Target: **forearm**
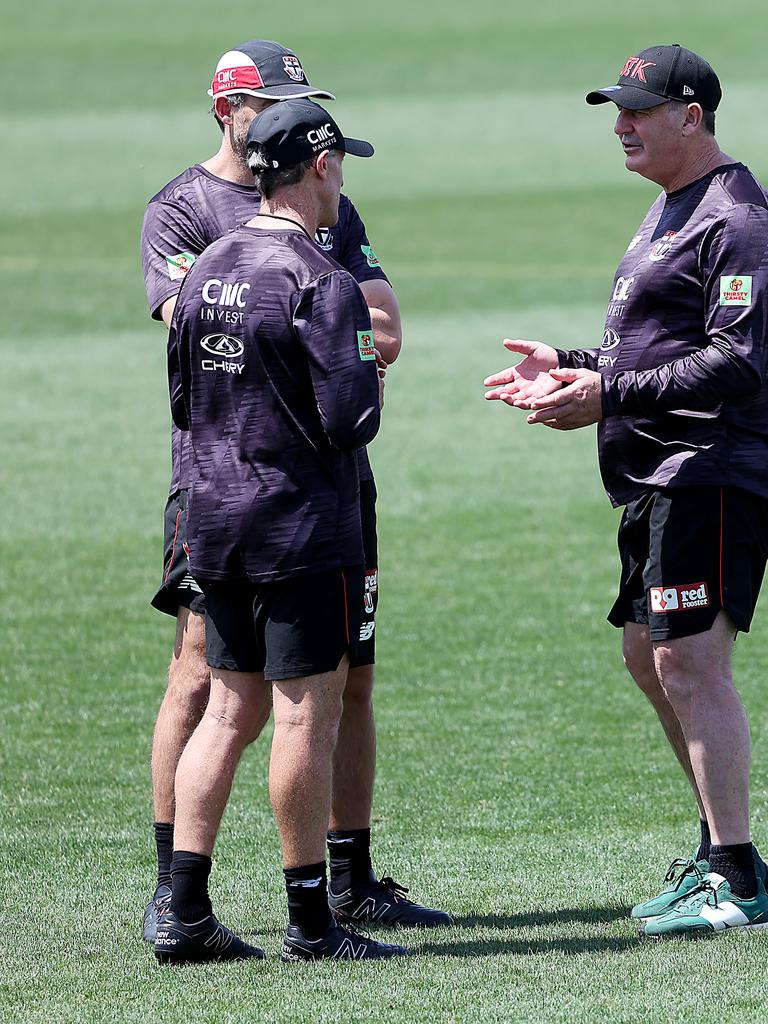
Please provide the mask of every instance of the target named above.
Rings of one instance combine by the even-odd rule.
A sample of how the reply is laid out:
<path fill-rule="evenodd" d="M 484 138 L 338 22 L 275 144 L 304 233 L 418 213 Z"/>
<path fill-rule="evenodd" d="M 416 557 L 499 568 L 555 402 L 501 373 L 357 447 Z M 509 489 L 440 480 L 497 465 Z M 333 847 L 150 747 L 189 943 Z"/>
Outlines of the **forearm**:
<path fill-rule="evenodd" d="M 402 342 L 402 331 L 399 304 L 396 296 L 388 282 L 376 279 L 359 283 L 369 312 L 374 336 L 374 344 L 387 364 L 394 362 L 400 353 Z"/>
<path fill-rule="evenodd" d="M 369 307 L 375 347 L 381 354 L 387 364 L 393 363 L 399 355 L 402 347 L 402 333 L 399 310 L 394 318 L 391 312 L 377 307 Z"/>
<path fill-rule="evenodd" d="M 726 344 L 715 342 L 700 351 L 654 369 L 621 372 L 612 377 L 603 377 L 603 416 L 617 415 L 652 414 L 677 409 L 688 409 L 697 411 L 713 409 L 724 402 L 734 404 L 747 401 L 759 391 L 762 385 L 762 374 L 750 361 L 734 353 Z"/>

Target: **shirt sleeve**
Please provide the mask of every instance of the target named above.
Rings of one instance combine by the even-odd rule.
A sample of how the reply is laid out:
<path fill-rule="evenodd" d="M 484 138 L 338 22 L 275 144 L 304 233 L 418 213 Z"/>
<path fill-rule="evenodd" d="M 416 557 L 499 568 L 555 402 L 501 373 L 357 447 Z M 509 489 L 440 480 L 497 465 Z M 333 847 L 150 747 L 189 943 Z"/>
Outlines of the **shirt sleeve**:
<path fill-rule="evenodd" d="M 338 261 L 359 283 L 370 280 L 383 280 L 388 282 L 388 278 L 381 267 L 377 256 L 367 237 L 364 223 L 353 204 L 347 200 L 346 216 L 342 226 Z"/>
<path fill-rule="evenodd" d="M 763 389 L 768 364 L 768 210 L 744 203 L 730 212 L 728 218 L 715 224 L 705 238 L 700 254 L 700 267 L 703 290 L 704 331 L 707 343 L 698 351 L 654 369 L 620 372 L 612 378 L 603 377 L 603 415 L 650 414 L 682 408 L 699 411 L 714 409 L 722 403 L 743 405 Z"/>
<path fill-rule="evenodd" d="M 167 361 L 170 403 L 173 422 L 180 430 L 187 431 L 190 426 L 188 408 L 185 392 L 189 386 L 189 375 L 187 361 L 182 350 L 183 340 L 177 324 L 177 320 L 174 315 L 168 335 L 167 346 Z"/>
<path fill-rule="evenodd" d="M 599 351 L 598 349 L 576 349 L 570 350 L 560 349 L 556 349 L 559 368 L 580 369 L 585 369 L 597 371 L 598 367 L 597 363 Z"/>
<path fill-rule="evenodd" d="M 342 450 L 351 451 L 369 443 L 378 431 L 380 417 L 378 376 L 370 317 L 361 292 L 349 274 L 334 270 L 301 291 L 293 316 L 294 327 L 308 357 L 311 380 L 323 428 L 331 443 Z"/>
<path fill-rule="evenodd" d="M 149 203 L 145 212 L 141 235 L 141 255 L 147 297 L 152 319 L 161 320 L 161 307 L 168 298 L 177 295 L 186 274 L 207 244 L 189 211 L 182 203 L 169 199 L 161 199 Z"/>

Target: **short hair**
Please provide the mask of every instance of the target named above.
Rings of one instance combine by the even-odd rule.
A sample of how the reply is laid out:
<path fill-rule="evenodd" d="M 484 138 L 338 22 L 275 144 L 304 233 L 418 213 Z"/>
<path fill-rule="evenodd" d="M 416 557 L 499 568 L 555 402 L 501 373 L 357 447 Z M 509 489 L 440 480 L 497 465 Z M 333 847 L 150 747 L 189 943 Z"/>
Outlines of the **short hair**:
<path fill-rule="evenodd" d="M 311 158 L 289 168 L 274 168 L 266 153 L 262 144 L 257 142 L 249 142 L 248 147 L 247 163 L 254 177 L 257 190 L 265 199 L 270 199 L 277 191 L 300 182 L 311 165 Z"/>
<path fill-rule="evenodd" d="M 702 109 L 702 114 L 701 127 L 706 135 L 715 136 L 715 112 Z M 677 107 L 681 107 L 685 106 L 687 108 L 688 104 L 686 101 L 672 100 L 670 103 Z"/>
<path fill-rule="evenodd" d="M 236 109 L 242 106 L 245 100 L 245 94 L 241 93 L 233 93 L 224 97 L 229 101 L 231 108 Z M 216 121 L 222 133 L 224 132 L 224 125 L 216 113 L 215 101 L 210 109 L 210 112 Z"/>

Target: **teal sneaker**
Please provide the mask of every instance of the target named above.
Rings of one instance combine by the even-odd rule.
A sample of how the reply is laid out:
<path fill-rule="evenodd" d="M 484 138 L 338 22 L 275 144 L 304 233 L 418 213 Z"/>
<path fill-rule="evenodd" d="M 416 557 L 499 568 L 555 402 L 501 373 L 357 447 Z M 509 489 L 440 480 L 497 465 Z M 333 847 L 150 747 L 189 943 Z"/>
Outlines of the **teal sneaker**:
<path fill-rule="evenodd" d="M 727 880 L 720 874 L 708 873 L 699 885 L 684 898 L 675 902 L 667 913 L 645 921 L 641 928 L 641 934 L 653 937 L 680 936 L 721 932 L 727 929 L 768 929 L 768 898 L 762 879 L 758 877 L 758 892 L 754 898 L 743 900 L 734 895 Z"/>
<path fill-rule="evenodd" d="M 684 898 L 694 889 L 698 887 L 709 870 L 709 861 L 679 858 L 672 861 L 666 874 L 664 880 L 669 885 L 660 893 L 651 899 L 632 908 L 631 919 L 644 920 L 665 914 L 677 901 Z"/>

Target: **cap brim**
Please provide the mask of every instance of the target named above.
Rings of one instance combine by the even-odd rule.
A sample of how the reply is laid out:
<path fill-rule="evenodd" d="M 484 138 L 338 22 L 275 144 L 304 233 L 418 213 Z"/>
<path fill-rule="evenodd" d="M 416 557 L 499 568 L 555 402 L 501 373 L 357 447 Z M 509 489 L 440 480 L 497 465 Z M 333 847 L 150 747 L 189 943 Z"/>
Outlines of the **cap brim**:
<path fill-rule="evenodd" d="M 263 99 L 285 100 L 290 99 L 314 97 L 335 100 L 335 95 L 329 92 L 307 86 L 279 85 L 258 90 L 240 88 L 221 91 L 214 93 L 211 89 L 207 90 L 209 97 L 216 98 L 233 94 L 244 94 Z"/>
<path fill-rule="evenodd" d="M 668 102 L 668 98 L 645 90 L 630 86 L 615 85 L 587 93 L 586 100 L 587 104 L 595 105 L 608 102 L 612 102 L 621 107 L 633 110 L 647 109 Z"/>
<path fill-rule="evenodd" d="M 374 154 L 374 149 L 372 145 L 366 141 L 347 138 L 343 138 L 344 146 L 344 153 L 360 157 L 372 157 Z"/>

